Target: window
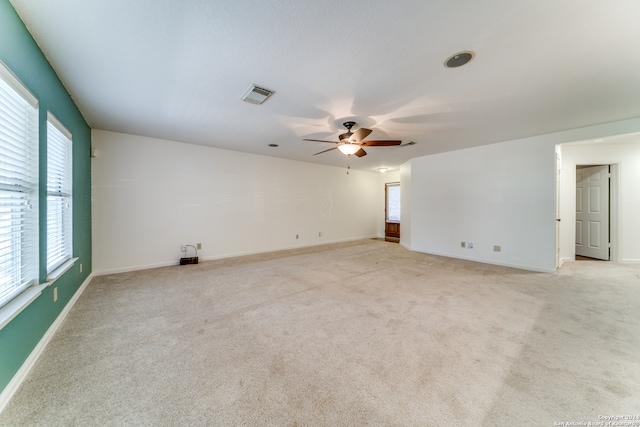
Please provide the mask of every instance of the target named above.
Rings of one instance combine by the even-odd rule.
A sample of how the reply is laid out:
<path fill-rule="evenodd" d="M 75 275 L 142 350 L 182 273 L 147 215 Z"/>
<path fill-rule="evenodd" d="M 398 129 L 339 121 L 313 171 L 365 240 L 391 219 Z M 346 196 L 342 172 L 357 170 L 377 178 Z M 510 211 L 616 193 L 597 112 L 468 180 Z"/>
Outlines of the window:
<path fill-rule="evenodd" d="M 37 100 L 4 65 L 0 62 L 0 308 L 29 286 L 38 282 L 38 126 Z"/>
<path fill-rule="evenodd" d="M 401 208 L 400 199 L 400 183 L 394 183 L 390 184 L 386 184 L 386 222 L 400 222 L 400 206 Z"/>
<path fill-rule="evenodd" d="M 50 273 L 72 257 L 72 138 L 68 130 L 49 112 L 47 124 L 47 253 L 47 273 Z"/>

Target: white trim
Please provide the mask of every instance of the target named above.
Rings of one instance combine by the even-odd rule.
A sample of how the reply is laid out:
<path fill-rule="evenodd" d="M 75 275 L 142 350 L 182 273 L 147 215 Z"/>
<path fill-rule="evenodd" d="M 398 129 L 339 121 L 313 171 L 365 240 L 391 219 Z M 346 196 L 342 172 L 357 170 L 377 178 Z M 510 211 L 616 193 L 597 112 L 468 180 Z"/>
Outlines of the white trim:
<path fill-rule="evenodd" d="M 67 271 L 72 267 L 79 258 L 77 257 L 69 259 L 56 268 L 50 273 L 47 276 L 47 280 L 49 286 L 60 277 Z"/>
<path fill-rule="evenodd" d="M 60 277 L 74 265 L 79 258 L 77 257 L 68 260 L 57 268 L 47 276 L 47 282 L 29 287 L 5 305 L 0 308 L 0 330 L 3 328 L 41 294 L 43 289 L 51 285 Z"/>
<path fill-rule="evenodd" d="M 561 257 L 560 260 L 558 268 L 562 267 L 562 265 L 566 262 L 575 261 L 575 258 L 565 257 Z"/>
<path fill-rule="evenodd" d="M 442 252 L 422 250 L 423 249 L 415 248 L 411 251 L 432 255 L 441 256 L 449 258 L 459 259 L 481 263 L 501 266 L 536 272 L 556 274 L 555 266 L 553 269 L 542 268 L 542 267 L 525 264 L 505 262 L 497 260 L 476 258 L 460 256 L 457 254 L 453 254 Z"/>
<path fill-rule="evenodd" d="M 73 296 L 46 332 L 33 350 L 5 388 L 0 395 L 0 413 L 2 412 L 20 386 L 26 378 L 40 356 L 78 299 L 93 277 L 94 275 L 90 274 Z"/>
<path fill-rule="evenodd" d="M 69 140 L 72 140 L 72 135 L 70 131 L 56 118 L 57 117 L 50 112 L 52 111 L 47 111 L 47 121 L 49 122 L 59 131 Z"/>
<path fill-rule="evenodd" d="M 43 289 L 47 287 L 47 283 L 28 287 L 24 291 L 14 298 L 0 309 L 0 330 L 5 326 L 41 294 Z"/>
<path fill-rule="evenodd" d="M 5 63 L 0 60 L 0 75 L 9 86 L 10 86 L 17 92 L 34 108 L 38 109 L 38 100 L 35 96 L 19 78 L 7 67 Z"/>
<path fill-rule="evenodd" d="M 251 251 L 245 251 L 206 257 L 199 256 L 199 261 L 208 261 L 260 254 L 304 248 L 318 246 L 369 239 L 380 237 L 377 235 L 368 235 L 368 236 L 340 239 L 329 241 L 325 241 L 321 243 L 315 243 L 289 246 L 285 247 Z M 93 271 L 94 276 L 98 276 L 130 272 L 156 268 L 166 267 L 179 265 L 179 260 L 177 257 L 175 261 L 142 265 L 136 265 L 127 267 Z"/>

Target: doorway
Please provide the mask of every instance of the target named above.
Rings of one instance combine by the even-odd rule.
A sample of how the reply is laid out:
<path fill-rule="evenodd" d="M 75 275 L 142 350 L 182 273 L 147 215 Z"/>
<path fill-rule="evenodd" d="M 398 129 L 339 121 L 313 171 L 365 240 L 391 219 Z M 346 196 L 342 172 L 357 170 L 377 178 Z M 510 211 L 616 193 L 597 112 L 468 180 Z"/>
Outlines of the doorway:
<path fill-rule="evenodd" d="M 385 183 L 385 241 L 389 241 L 399 243 L 400 239 L 400 210 L 401 206 L 400 195 L 400 183 L 397 182 L 393 183 Z"/>
<path fill-rule="evenodd" d="M 610 262 L 637 262 L 638 255 L 624 246 L 623 236 L 636 234 L 637 228 L 634 221 L 622 221 L 627 218 L 635 217 L 635 207 L 622 203 L 623 195 L 627 193 L 627 199 L 635 200 L 634 185 L 638 183 L 637 175 L 629 172 L 635 170 L 635 161 L 640 157 L 640 132 L 609 137 L 603 142 L 589 140 L 560 144 L 556 148 L 561 164 L 561 183 L 559 187 L 560 195 L 558 199 L 560 206 L 557 222 L 559 230 L 559 265 L 576 260 L 576 206 L 577 196 L 576 192 L 577 174 L 581 168 L 607 164 L 610 168 L 609 223 Z M 606 265 L 606 261 L 595 264 Z"/>
<path fill-rule="evenodd" d="M 584 166 L 576 165 L 576 217 L 575 240 L 575 260 L 598 260 L 609 261 L 611 257 L 611 196 L 611 165 Z"/>

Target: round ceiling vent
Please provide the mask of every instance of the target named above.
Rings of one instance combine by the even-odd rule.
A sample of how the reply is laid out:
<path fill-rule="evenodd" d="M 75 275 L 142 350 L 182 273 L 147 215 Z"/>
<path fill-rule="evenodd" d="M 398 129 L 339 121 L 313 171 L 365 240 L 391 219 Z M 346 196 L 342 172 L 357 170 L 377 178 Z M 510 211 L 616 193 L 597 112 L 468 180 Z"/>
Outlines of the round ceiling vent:
<path fill-rule="evenodd" d="M 446 60 L 444 65 L 448 68 L 456 68 L 464 65 L 471 61 L 474 57 L 474 53 L 471 51 L 463 51 L 455 54 L 451 56 Z"/>

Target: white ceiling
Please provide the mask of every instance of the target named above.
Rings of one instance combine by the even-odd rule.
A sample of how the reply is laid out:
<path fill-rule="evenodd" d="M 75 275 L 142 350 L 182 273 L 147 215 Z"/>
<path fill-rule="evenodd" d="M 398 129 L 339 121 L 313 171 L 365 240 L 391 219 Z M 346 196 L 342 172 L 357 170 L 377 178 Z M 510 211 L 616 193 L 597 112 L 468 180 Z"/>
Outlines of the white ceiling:
<path fill-rule="evenodd" d="M 336 150 L 316 156 L 311 155 L 332 145 L 301 140 L 305 138 L 334 139 L 344 130 L 340 124 L 349 118 L 374 131 L 368 139 L 400 139 L 417 145 L 402 147 L 368 147 L 368 156 L 352 159 L 351 168 L 372 171 L 381 166 L 396 167 L 413 157 L 640 116 L 640 2 L 636 0 L 549 0 L 527 1 L 499 0 L 127 0 L 10 0 L 93 128 L 114 131 L 336 166 L 346 166 L 346 158 Z M 275 94 L 259 107 L 238 99 L 252 83 L 274 90 Z M 464 50 L 475 51 L 475 59 L 464 67 L 449 70 L 442 64 L 451 54 Z"/>

